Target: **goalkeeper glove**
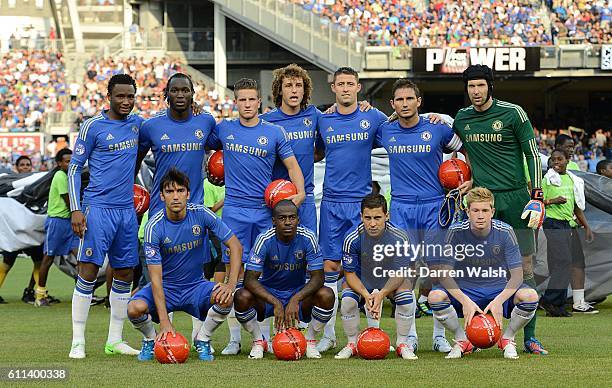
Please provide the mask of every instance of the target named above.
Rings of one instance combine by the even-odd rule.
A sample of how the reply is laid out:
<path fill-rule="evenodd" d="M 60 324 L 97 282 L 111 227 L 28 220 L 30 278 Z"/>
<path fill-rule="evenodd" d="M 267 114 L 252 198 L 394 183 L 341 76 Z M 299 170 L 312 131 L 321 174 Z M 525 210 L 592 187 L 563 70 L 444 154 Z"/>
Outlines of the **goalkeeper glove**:
<path fill-rule="evenodd" d="M 521 216 L 522 219 L 528 219 L 528 227 L 533 229 L 537 229 L 541 227 L 545 216 L 545 207 L 543 201 L 543 193 L 541 189 L 532 189 L 531 199 L 525 207 Z"/>

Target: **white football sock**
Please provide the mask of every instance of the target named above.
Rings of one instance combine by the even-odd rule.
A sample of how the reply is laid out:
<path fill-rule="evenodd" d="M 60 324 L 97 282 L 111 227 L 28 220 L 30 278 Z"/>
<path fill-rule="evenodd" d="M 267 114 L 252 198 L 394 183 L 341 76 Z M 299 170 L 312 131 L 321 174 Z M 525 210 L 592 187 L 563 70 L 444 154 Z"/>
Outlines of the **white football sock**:
<path fill-rule="evenodd" d="M 131 322 L 135 329 L 141 332 L 146 340 L 154 340 L 156 336 L 155 328 L 154 327 L 150 314 L 146 314 L 134 319 L 130 319 Z"/>
<path fill-rule="evenodd" d="M 264 338 L 269 339 L 271 338 L 271 326 L 273 318 L 274 317 L 269 317 L 260 322 L 259 323 L 260 329 Z"/>
<path fill-rule="evenodd" d="M 211 338 L 214 331 L 223 323 L 230 312 L 231 308 L 224 308 L 216 304 L 208 310 L 206 318 L 203 322 L 199 320 L 197 321 L 202 322 L 200 329 L 195 338 L 198 340 L 206 341 L 210 341 Z"/>
<path fill-rule="evenodd" d="M 127 306 L 130 298 L 131 282 L 127 282 L 119 280 L 113 278 L 111 290 L 109 298 L 110 304 L 110 318 L 107 342 L 109 344 L 114 344 L 122 341 L 122 334 L 124 322 L 127 318 Z"/>
<path fill-rule="evenodd" d="M 518 304 L 513 308 L 509 322 L 503 334 L 503 338 L 514 339 L 517 332 L 528 324 L 536 313 L 538 302 L 524 302 Z"/>
<path fill-rule="evenodd" d="M 396 294 L 394 299 L 396 304 L 395 313 L 397 332 L 396 346 L 408 342 L 407 338 L 411 327 L 414 321 L 414 310 L 416 306 L 412 297 L 412 293 L 409 291 L 404 291 Z"/>
<path fill-rule="evenodd" d="M 336 339 L 335 326 L 339 302 L 338 297 L 338 277 L 339 273 L 336 271 L 332 272 L 325 272 L 325 281 L 324 285 L 332 289 L 334 293 L 334 303 L 333 312 L 331 318 L 324 328 L 324 336 L 334 340 Z"/>
<path fill-rule="evenodd" d="M 439 336 L 445 337 L 445 329 L 444 327 L 438 320 L 434 319 L 433 322 L 433 334 L 432 336 L 434 339 Z"/>
<path fill-rule="evenodd" d="M 355 344 L 359 333 L 359 310 L 357 301 L 351 297 L 342 297 L 341 308 L 340 308 L 342 323 L 345 334 L 347 337 L 348 343 L 352 343 Z"/>
<path fill-rule="evenodd" d="M 573 288 L 572 292 L 573 300 L 573 305 L 575 306 L 580 304 L 585 301 L 584 293 L 584 289 L 578 289 L 574 290 Z"/>
<path fill-rule="evenodd" d="M 416 305 L 415 308 L 413 311 L 413 317 L 408 336 L 411 337 L 415 337 L 413 338 L 418 339 L 418 337 L 416 329 Z M 415 300 L 416 299 L 414 291 L 411 292 L 413 300 Z"/>
<path fill-rule="evenodd" d="M 95 281 L 89 282 L 78 276 L 76 285 L 73 293 L 72 304 L 72 321 L 73 335 L 72 344 L 85 343 L 85 330 L 91 302 Z"/>
<path fill-rule="evenodd" d="M 439 305 L 440 309 L 434 308 L 434 304 L 430 304 L 432 305 L 434 319 L 437 319 L 443 326 L 454 334 L 454 339 L 457 341 L 463 341 L 467 340 L 465 332 L 459 321 L 457 313 L 453 306 L 447 302 L 441 302 Z"/>
<path fill-rule="evenodd" d="M 201 329 L 204 322 L 197 318 L 193 316 L 191 316 L 192 320 L 192 333 L 191 340 L 196 339 L 197 336 Z"/>
<path fill-rule="evenodd" d="M 311 313 L 312 317 L 305 335 L 306 340 L 310 341 L 315 340 L 318 333 L 323 330 L 324 326 L 331 318 L 333 313 L 333 309 L 326 310 L 321 308 L 317 306 L 314 306 Z"/>
<path fill-rule="evenodd" d="M 230 342 L 234 342 L 241 343 L 241 325 L 236 318 L 236 315 L 233 306 L 227 318 L 227 321 L 230 334 Z"/>
<path fill-rule="evenodd" d="M 236 318 L 240 323 L 245 330 L 250 333 L 254 341 L 263 339 L 260 327 L 257 320 L 257 314 L 255 308 L 251 308 L 244 312 L 236 312 Z"/>

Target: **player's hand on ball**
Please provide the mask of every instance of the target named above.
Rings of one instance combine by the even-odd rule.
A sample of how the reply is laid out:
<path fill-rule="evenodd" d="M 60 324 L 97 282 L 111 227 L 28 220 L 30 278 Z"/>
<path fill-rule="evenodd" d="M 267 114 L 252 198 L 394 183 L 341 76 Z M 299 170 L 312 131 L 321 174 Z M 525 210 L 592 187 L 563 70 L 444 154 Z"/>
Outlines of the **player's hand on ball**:
<path fill-rule="evenodd" d="M 286 198 L 290 200 L 298 207 L 300 207 L 303 202 L 304 202 L 305 198 L 305 193 L 298 193 L 296 194 Z"/>
<path fill-rule="evenodd" d="M 460 194 L 464 195 L 465 194 L 470 190 L 472 189 L 473 185 L 473 180 L 469 179 L 471 180 L 466 181 L 459 185 L 457 189 L 459 190 Z"/>
<path fill-rule="evenodd" d="M 213 293 L 213 298 L 215 302 L 220 305 L 225 305 L 229 303 L 232 299 L 235 291 L 235 286 L 230 285 L 225 283 L 216 283 Z"/>
<path fill-rule="evenodd" d="M 284 328 L 285 320 L 285 313 L 284 308 L 281 302 L 277 300 L 274 304 L 274 326 L 278 332 Z"/>
<path fill-rule="evenodd" d="M 83 238 L 84 233 L 86 229 L 86 219 L 82 211 L 78 210 L 71 213 L 71 221 L 72 229 L 75 235 L 76 235 L 80 238 Z"/>
<path fill-rule="evenodd" d="M 483 311 L 484 314 L 486 314 L 490 311 L 497 324 L 502 330 L 503 326 L 503 303 L 499 301 L 496 299 L 494 299 L 487 305 Z"/>
<path fill-rule="evenodd" d="M 468 301 L 464 304 L 463 305 L 464 327 L 465 329 L 469 325 L 472 319 L 476 313 L 480 313 L 483 314 L 483 312 L 480 308 L 475 302 L 468 298 Z"/>
<path fill-rule="evenodd" d="M 296 327 L 299 321 L 299 301 L 293 298 L 291 298 L 289 302 L 285 308 L 285 327 L 287 328 L 292 327 Z"/>
<path fill-rule="evenodd" d="M 171 333 L 174 338 L 176 335 L 175 329 L 170 321 L 163 321 L 161 322 L 160 323 L 160 330 L 156 337 L 156 341 L 165 340 L 169 332 L 170 333 Z"/>

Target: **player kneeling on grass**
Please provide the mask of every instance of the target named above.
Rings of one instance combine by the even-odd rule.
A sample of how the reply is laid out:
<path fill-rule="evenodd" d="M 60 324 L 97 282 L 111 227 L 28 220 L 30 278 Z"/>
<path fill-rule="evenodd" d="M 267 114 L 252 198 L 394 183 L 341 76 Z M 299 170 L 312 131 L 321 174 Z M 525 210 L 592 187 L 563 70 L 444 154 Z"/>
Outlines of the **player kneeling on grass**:
<path fill-rule="evenodd" d="M 234 295 L 234 306 L 237 319 L 253 338 L 253 344 L 249 358 L 254 359 L 262 359 L 266 345 L 257 320 L 261 321 L 273 315 L 276 330 L 297 326 L 299 321 L 310 322 L 306 335 L 307 345 L 306 354 L 307 358 L 322 358 L 317 350 L 315 338 L 332 316 L 334 303 L 334 292 L 329 288 L 324 286 L 323 265 L 322 255 L 314 234 L 311 230 L 299 225 L 298 208 L 291 200 L 282 200 L 274 207 L 272 218 L 273 227 L 258 236 L 247 261 L 243 289 L 239 289 Z M 306 270 L 310 275 L 310 279 L 306 284 Z"/>
<path fill-rule="evenodd" d="M 428 300 L 434 312 L 434 318 L 439 320 L 446 328 L 455 334 L 455 345 L 446 358 L 460 358 L 474 349 L 458 319 L 460 313 L 465 319 L 466 328 L 476 313 L 486 314 L 490 312 L 501 329 L 504 317 L 511 319 L 498 344 L 505 358 L 518 359 L 516 347 L 514 340 L 516 333 L 530 321 L 535 314 L 538 302 L 538 295 L 534 289 L 523 283 L 522 261 L 517 240 L 513 229 L 507 224 L 492 218 L 495 211 L 493 194 L 486 188 L 477 187 L 469 191 L 466 196 L 468 220 L 453 225 L 449 228 L 445 246 L 453 248 L 454 254 L 436 258 L 436 262 L 431 264 L 438 272 L 441 286 L 436 287 L 430 292 Z"/>
<path fill-rule="evenodd" d="M 417 359 L 415 345 L 408 340 L 409 331 L 414 320 L 415 306 L 412 290 L 414 282 L 406 276 L 387 276 L 382 270 L 394 270 L 393 274 L 409 273 L 398 271 L 410 269 L 410 259 L 406 256 L 393 254 L 388 257 L 381 257 L 382 248 L 408 245 L 409 239 L 405 231 L 392 225 L 388 221 L 387 203 L 383 195 L 377 194 L 370 194 L 361 201 L 361 223 L 350 230 L 344 240 L 342 264 L 346 279 L 343 289 L 341 304 L 341 317 L 345 334 L 348 340 L 347 344 L 334 358 L 339 359 L 347 359 L 357 354 L 357 337 L 359 333 L 359 303 L 365 303 L 366 313 L 369 327 L 379 327 L 382 305 L 385 297 L 389 298 L 396 305 L 395 314 L 397 329 L 397 353 L 404 359 Z M 380 291 L 374 290 L 381 287 Z"/>
<path fill-rule="evenodd" d="M 232 306 L 232 296 L 238 280 L 242 254 L 242 246 L 229 228 L 213 213 L 206 206 L 187 203 L 190 195 L 189 188 L 189 178 L 181 172 L 173 168 L 160 181 L 160 195 L 166 206 L 150 218 L 145 229 L 144 250 L 151 282 L 133 296 L 128 305 L 128 316 L 134 327 L 144 335 L 143 344 L 138 359 L 144 361 L 153 359 L 154 340 L 163 339 L 169 334 L 175 335 L 175 330 L 168 316 L 168 312 L 183 311 L 205 322 L 196 337 L 194 345 L 199 354 L 200 360 L 209 361 L 215 359 L 211 353 L 210 342 L 211 336 L 215 329 L 224 321 Z M 230 250 L 230 271 L 227 284 L 207 281 L 202 276 L 202 267 L 206 256 L 204 250 L 208 245 L 203 243 L 208 236 L 208 230 L 214 233 Z M 157 336 L 152 321 L 161 323 Z"/>

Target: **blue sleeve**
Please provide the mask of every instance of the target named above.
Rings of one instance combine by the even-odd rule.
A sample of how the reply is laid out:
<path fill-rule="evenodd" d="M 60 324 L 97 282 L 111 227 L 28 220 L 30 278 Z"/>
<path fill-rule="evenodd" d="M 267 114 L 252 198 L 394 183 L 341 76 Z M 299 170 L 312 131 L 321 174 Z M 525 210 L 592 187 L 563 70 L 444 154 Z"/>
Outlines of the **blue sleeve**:
<path fill-rule="evenodd" d="M 199 207 L 202 220 L 201 221 L 203 225 L 204 225 L 218 237 L 221 242 L 227 242 L 234 234 L 226 224 L 215 214 L 211 210 L 204 206 Z"/>
<path fill-rule="evenodd" d="M 503 232 L 505 234 L 504 249 L 504 253 L 506 262 L 508 269 L 514 269 L 522 266 L 522 258 L 520 253 L 518 241 L 516 236 L 514 230 L 510 229 Z"/>
<path fill-rule="evenodd" d="M 206 146 L 211 149 L 216 150 L 218 150 L 222 149 L 222 144 L 220 140 L 220 129 L 224 122 L 222 121 L 221 121 L 213 127 L 213 129 L 210 133 L 208 137 Z"/>
<path fill-rule="evenodd" d="M 287 159 L 289 157 L 294 156 L 293 150 L 289 143 L 287 139 L 287 135 L 283 127 L 278 127 L 277 146 L 277 153 L 279 157 L 283 160 Z"/>
<path fill-rule="evenodd" d="M 95 128 L 91 128 L 93 125 L 93 120 L 90 119 L 82 124 L 74 148 L 74 152 L 71 159 L 68 170 L 68 179 L 70 206 L 71 211 L 81 210 L 81 200 L 80 196 L 81 188 L 81 171 L 88 159 L 95 145 Z"/>
<path fill-rule="evenodd" d="M 382 131 L 384 127 L 385 124 L 383 124 L 378 127 L 376 132 L 375 135 L 375 139 L 373 148 L 379 148 L 383 147 L 382 140 Z"/>
<path fill-rule="evenodd" d="M 356 272 L 358 267 L 358 261 L 360 257 L 360 239 L 353 236 L 347 235 L 344 241 L 343 248 L 342 264 L 344 271 L 349 272 Z"/>
<path fill-rule="evenodd" d="M 143 124 L 140 129 L 139 134 L 139 140 L 138 149 L 139 153 L 141 153 L 148 152 L 151 148 L 152 145 L 149 126 L 147 123 L 143 123 Z"/>
<path fill-rule="evenodd" d="M 323 258 L 322 253 L 313 233 L 312 236 L 308 235 L 307 238 L 307 248 L 306 252 L 307 268 L 308 271 L 323 270 Z"/>
<path fill-rule="evenodd" d="M 156 217 L 150 217 L 145 227 L 145 231 L 143 248 L 147 265 L 162 265 L 162 259 L 160 251 L 160 240 L 155 225 L 157 225 L 159 219 L 156 219 Z"/>
<path fill-rule="evenodd" d="M 259 272 L 263 272 L 264 265 L 267 254 L 268 246 L 267 242 L 262 243 L 265 233 L 261 233 L 257 238 L 256 241 L 251 250 L 245 269 L 254 271 Z"/>
<path fill-rule="evenodd" d="M 375 131 L 374 136 L 375 136 L 375 140 L 373 145 L 373 149 L 382 147 L 382 140 L 379 140 L 379 136 L 380 130 L 381 128 L 388 119 L 386 115 L 382 112 L 377 109 L 374 108 L 373 110 L 375 114 L 374 119 L 373 117 Z"/>

